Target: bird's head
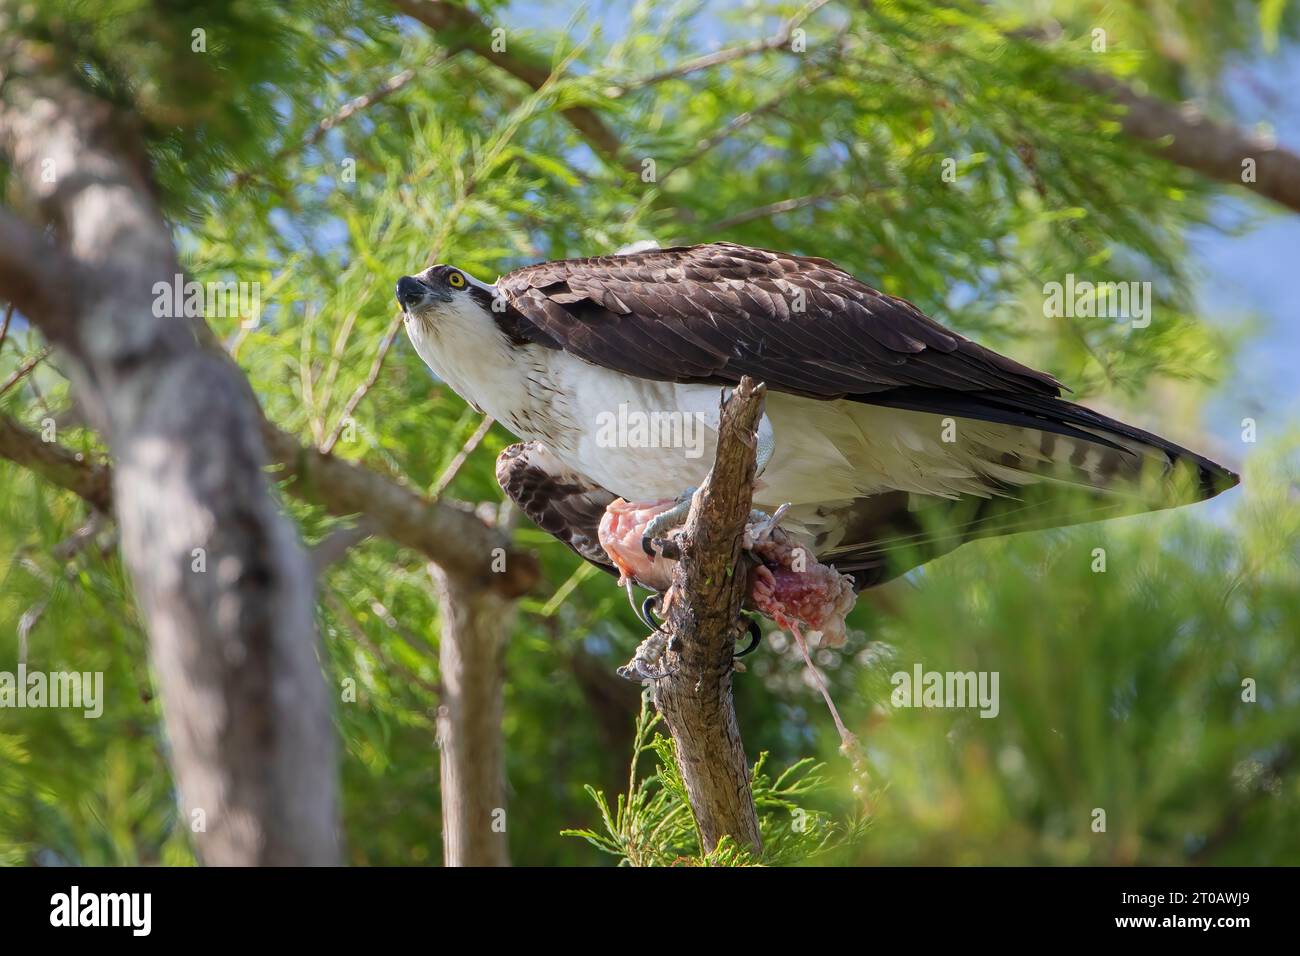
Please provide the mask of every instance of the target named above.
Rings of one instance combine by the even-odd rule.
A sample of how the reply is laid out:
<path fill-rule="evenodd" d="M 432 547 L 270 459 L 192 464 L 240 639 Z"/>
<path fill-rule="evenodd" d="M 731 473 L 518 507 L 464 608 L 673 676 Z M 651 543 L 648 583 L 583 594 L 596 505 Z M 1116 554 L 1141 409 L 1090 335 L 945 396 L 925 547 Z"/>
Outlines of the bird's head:
<path fill-rule="evenodd" d="M 478 307 L 491 312 L 496 294 L 495 287 L 481 282 L 465 272 L 450 265 L 438 264 L 412 276 L 402 276 L 396 283 L 396 296 L 402 310 L 409 318 L 436 323 L 440 315 L 455 313 L 463 315 Z"/>

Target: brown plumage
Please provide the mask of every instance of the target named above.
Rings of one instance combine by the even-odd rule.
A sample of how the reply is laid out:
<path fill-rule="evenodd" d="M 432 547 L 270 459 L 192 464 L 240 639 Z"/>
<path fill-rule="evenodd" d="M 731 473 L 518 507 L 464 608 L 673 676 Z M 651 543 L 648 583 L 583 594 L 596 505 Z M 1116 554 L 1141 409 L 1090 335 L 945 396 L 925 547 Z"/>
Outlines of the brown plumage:
<path fill-rule="evenodd" d="M 836 424 L 870 422 L 870 453 L 852 460 L 853 468 L 871 467 L 871 491 L 807 498 L 791 514 L 815 531 L 815 554 L 867 587 L 978 537 L 1096 520 L 1208 498 L 1238 483 L 1234 473 L 1172 442 L 1062 399 L 1060 382 L 942 327 L 904 300 L 878 292 L 829 261 L 722 242 L 628 254 L 542 263 L 512 271 L 491 287 L 477 282 L 465 290 L 508 343 L 502 362 L 518 362 L 535 398 L 530 409 L 502 406 L 520 437 L 551 440 L 536 420 L 555 414 L 551 405 L 575 406 L 568 391 L 548 394 L 547 356 L 562 353 L 632 378 L 660 383 L 730 385 L 746 375 L 767 383 L 770 411 L 784 401 L 786 433 L 777 435 L 777 455 L 820 410 L 806 403 L 846 401 L 857 413 L 840 416 Z M 507 450 L 497 464 L 500 484 L 531 518 L 585 558 L 609 569 L 595 536 L 607 502 L 628 492 L 612 479 L 605 488 L 590 475 L 607 463 L 533 441 Z M 475 393 L 477 378 L 455 350 L 426 345 L 427 360 L 462 379 L 462 393 L 484 405 L 492 392 Z M 934 445 L 939 422 L 963 422 L 958 445 Z M 455 300 L 440 284 L 448 266 L 437 266 L 422 280 L 435 298 Z M 582 416 L 566 420 L 570 430 L 591 426 Z M 795 490 L 822 491 L 815 477 Z M 654 393 L 671 402 L 671 386 Z"/>
<path fill-rule="evenodd" d="M 878 292 L 827 260 L 751 248 L 728 242 L 544 263 L 512 271 L 497 282 L 497 290 L 547 339 L 595 364 L 655 381 L 737 383 L 744 374 L 765 382 L 769 389 L 820 398 L 859 397 L 908 386 L 967 392 L 989 390 L 1016 394 L 1058 396 L 1062 387 L 1052 376 L 1023 366 L 940 326 L 906 301 Z"/>

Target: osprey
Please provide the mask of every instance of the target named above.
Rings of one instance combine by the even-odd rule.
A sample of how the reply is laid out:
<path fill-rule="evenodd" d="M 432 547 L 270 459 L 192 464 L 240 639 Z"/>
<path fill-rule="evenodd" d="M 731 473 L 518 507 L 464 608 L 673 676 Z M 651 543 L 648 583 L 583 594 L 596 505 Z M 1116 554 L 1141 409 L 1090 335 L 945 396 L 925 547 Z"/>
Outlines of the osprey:
<path fill-rule="evenodd" d="M 526 441 L 503 451 L 496 470 L 501 486 L 532 520 L 590 562 L 659 591 L 666 586 L 664 558 L 628 545 L 667 526 L 659 516 L 704 478 L 713 462 L 721 386 L 733 386 L 746 374 L 769 388 L 759 442 L 755 508 L 780 512 L 779 542 L 772 543 L 772 521 L 760 536 L 769 554 L 801 546 L 857 589 L 880 583 L 976 537 L 1089 521 L 1208 498 L 1238 483 L 1234 473 L 1169 441 L 1064 400 L 1057 379 L 1000 355 L 936 323 L 907 301 L 878 292 L 827 260 L 721 242 L 531 265 L 506 274 L 491 286 L 449 265 L 436 265 L 396 283 L 408 335 L 428 367 L 464 399 Z"/>

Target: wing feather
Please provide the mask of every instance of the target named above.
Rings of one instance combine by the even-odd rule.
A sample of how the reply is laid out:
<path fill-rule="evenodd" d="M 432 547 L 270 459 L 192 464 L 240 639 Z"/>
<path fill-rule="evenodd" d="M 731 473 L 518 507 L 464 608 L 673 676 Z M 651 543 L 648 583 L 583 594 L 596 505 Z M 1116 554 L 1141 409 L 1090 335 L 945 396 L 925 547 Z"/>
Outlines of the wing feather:
<path fill-rule="evenodd" d="M 720 243 L 604 257 L 543 263 L 508 273 L 496 285 L 511 307 L 505 320 L 519 337 L 629 375 L 657 381 L 730 384 L 749 374 L 775 391 L 960 418 L 1018 429 L 1030 437 L 1012 447 L 990 446 L 981 452 L 988 493 L 953 497 L 914 496 L 901 490 L 826 505 L 820 517 L 835 539 L 818 542 L 818 554 L 864 587 L 875 584 L 977 537 L 1115 516 L 1131 508 L 1165 507 L 1187 499 L 1185 495 L 1141 501 L 1123 493 L 1153 466 L 1198 498 L 1210 497 L 1238 481 L 1230 471 L 1171 442 L 1060 399 L 1061 385 L 1050 375 L 1025 367 L 935 323 L 908 302 L 876 291 L 826 260 Z M 591 562 L 611 570 L 595 536 L 600 517 L 612 494 L 566 468 L 544 447 L 532 442 L 506 450 L 497 466 L 500 484 L 531 518 Z M 969 463 L 953 474 L 965 477 Z"/>
<path fill-rule="evenodd" d="M 620 255 L 542 263 L 506 274 L 496 285 L 509 304 L 546 339 L 594 364 L 658 381 L 734 383 L 746 374 L 763 379 L 771 389 L 823 398 L 868 396 L 885 390 L 913 386 L 959 391 L 990 391 L 1043 396 L 1059 396 L 1061 386 L 1054 378 L 1010 360 L 938 325 L 906 301 L 876 291 L 828 261 L 722 242 Z"/>

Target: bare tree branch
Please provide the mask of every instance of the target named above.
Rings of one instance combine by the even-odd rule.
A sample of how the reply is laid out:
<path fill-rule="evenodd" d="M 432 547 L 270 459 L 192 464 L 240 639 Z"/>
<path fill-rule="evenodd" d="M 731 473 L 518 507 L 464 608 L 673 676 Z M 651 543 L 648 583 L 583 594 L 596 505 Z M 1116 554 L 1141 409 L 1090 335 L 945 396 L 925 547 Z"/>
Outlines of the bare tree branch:
<path fill-rule="evenodd" d="M 679 63 L 672 67 L 639 79 L 631 81 L 619 88 L 620 92 L 640 88 L 708 69 L 743 58 L 779 49 L 790 45 L 794 30 L 830 0 L 813 0 L 780 26 L 777 32 L 770 37 L 727 48 Z"/>
<path fill-rule="evenodd" d="M 308 136 L 291 151 L 297 152 L 316 144 L 332 129 L 349 119 L 355 114 L 381 102 L 407 85 L 417 74 L 416 70 L 408 68 L 391 77 L 371 92 L 358 97 L 343 106 L 333 114 L 321 120 Z M 285 158 L 287 154 L 282 151 L 277 158 Z"/>
<path fill-rule="evenodd" d="M 482 57 L 536 90 L 540 90 L 550 77 L 550 70 L 543 59 L 521 48 L 517 42 L 511 41 L 500 51 L 493 48 L 491 27 L 474 12 L 465 7 L 443 0 L 393 0 L 394 5 L 405 14 L 423 23 L 438 35 L 445 47 L 452 51 L 468 50 Z M 622 157 L 622 146 L 618 138 L 594 110 L 584 106 L 575 106 L 563 110 L 563 116 L 599 155 L 614 165 L 639 175 L 641 166 L 633 160 Z"/>
<path fill-rule="evenodd" d="M 354 524 L 340 527 L 333 530 L 328 534 L 311 549 L 311 558 L 313 567 L 318 576 L 328 568 L 344 558 L 351 549 L 376 534 L 377 530 L 373 523 L 364 517 Z"/>
<path fill-rule="evenodd" d="M 663 175 L 660 180 L 661 184 L 667 182 L 674 174 L 688 167 L 706 155 L 717 146 L 738 132 L 759 117 L 776 109 L 787 101 L 793 90 L 782 90 L 782 92 L 749 110 L 739 114 L 708 136 L 700 140 L 692 151 Z M 805 81 L 795 84 L 795 89 L 802 87 Z"/>
<path fill-rule="evenodd" d="M 741 538 L 751 508 L 756 452 L 755 432 L 762 413 L 765 387 L 745 377 L 722 408 L 714 467 L 695 495 L 680 543 L 681 559 L 676 563 L 665 628 L 670 637 L 665 658 L 668 675 L 655 681 L 654 698 L 672 733 L 683 778 L 706 852 L 712 851 L 724 835 L 757 852 L 761 847 L 760 831 L 732 697 L 733 653 L 744 626 L 740 615 L 747 579 L 741 552 Z"/>
<path fill-rule="evenodd" d="M 485 415 L 478 426 L 434 484 L 430 497 L 435 501 L 440 500 L 444 492 L 454 480 L 469 457 L 487 435 L 495 420 L 489 415 Z"/>
<path fill-rule="evenodd" d="M 1193 109 L 1177 106 L 1155 97 L 1139 93 L 1118 79 L 1101 73 L 1077 72 L 1076 76 L 1081 84 L 1105 96 L 1124 109 L 1119 121 L 1126 134 L 1149 144 L 1153 151 L 1174 163 L 1224 183 L 1244 187 L 1294 211 L 1300 212 L 1300 155 L 1231 125 L 1206 118 Z"/>
<path fill-rule="evenodd" d="M 508 535 L 485 524 L 469 506 L 450 502 L 431 503 L 415 492 L 356 463 L 324 455 L 271 424 L 263 423 L 263 432 L 270 457 L 281 466 L 277 477 L 287 479 L 286 491 L 339 517 L 365 516 L 362 524 L 438 563 L 452 566 L 506 597 L 517 597 L 531 589 L 541 575 L 533 555 L 515 550 Z M 112 469 L 106 464 L 93 463 L 54 443 L 49 443 L 0 412 L 0 455 L 31 469 L 50 482 L 75 493 L 102 510 L 109 510 L 111 502 Z"/>
<path fill-rule="evenodd" d="M 502 723 L 504 704 L 504 653 L 516 612 L 515 603 L 461 575 L 451 566 L 429 565 L 429 573 L 437 588 L 442 629 L 439 650 L 442 702 L 438 712 L 444 859 L 447 866 L 507 866 L 509 862 L 505 815 L 506 801 Z"/>
<path fill-rule="evenodd" d="M 357 388 L 349 398 L 333 430 L 321 447 L 322 453 L 329 454 L 332 450 L 355 410 L 374 385 L 383 367 L 386 357 L 402 327 L 403 315 L 399 310 L 390 321 L 374 358 L 366 379 Z"/>
<path fill-rule="evenodd" d="M 70 451 L 58 443 L 43 441 L 40 435 L 25 428 L 10 416 L 0 413 L 0 455 L 34 472 L 47 481 L 71 491 L 101 511 L 110 512 L 112 501 L 112 469 L 107 465 L 90 461 L 83 455 Z"/>
<path fill-rule="evenodd" d="M 86 522 L 65 539 L 55 545 L 51 552 L 54 557 L 60 561 L 69 562 L 85 549 L 100 533 L 104 528 L 108 519 L 104 511 L 94 510 Z"/>
<path fill-rule="evenodd" d="M 364 514 L 391 539 L 426 556 L 439 565 L 455 568 L 460 575 L 473 578 L 480 586 L 506 597 L 517 597 L 529 591 L 541 574 L 534 556 L 514 549 L 507 533 L 486 525 L 468 505 L 449 502 L 431 503 L 415 492 L 360 465 L 301 445 L 295 437 L 268 423 L 263 432 L 271 457 L 282 465 L 279 477 L 291 479 L 285 489 L 297 497 L 316 504 L 338 517 Z"/>
<path fill-rule="evenodd" d="M 50 354 L 50 348 L 46 347 L 39 352 L 22 363 L 0 386 L 0 396 L 3 396 L 11 388 L 25 377 Z"/>
<path fill-rule="evenodd" d="M 14 304 L 10 302 L 6 304 L 2 325 L 0 323 L 0 349 L 2 349 L 7 339 L 15 309 Z"/>

